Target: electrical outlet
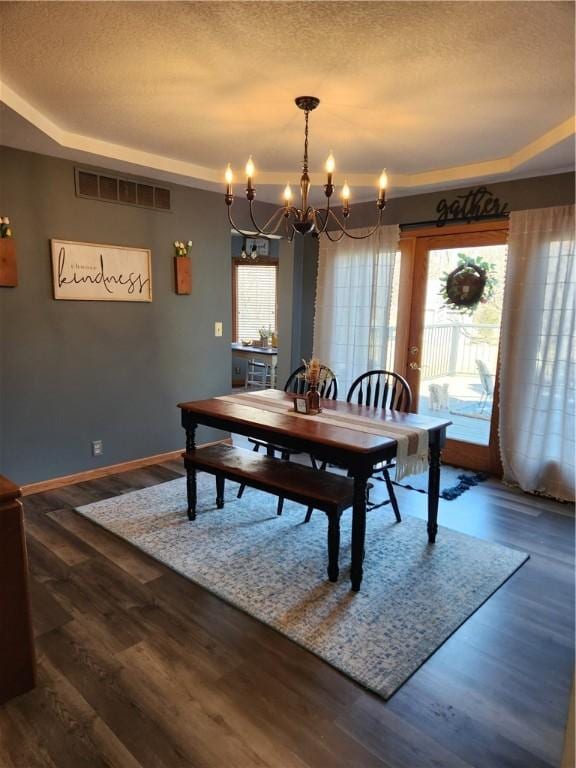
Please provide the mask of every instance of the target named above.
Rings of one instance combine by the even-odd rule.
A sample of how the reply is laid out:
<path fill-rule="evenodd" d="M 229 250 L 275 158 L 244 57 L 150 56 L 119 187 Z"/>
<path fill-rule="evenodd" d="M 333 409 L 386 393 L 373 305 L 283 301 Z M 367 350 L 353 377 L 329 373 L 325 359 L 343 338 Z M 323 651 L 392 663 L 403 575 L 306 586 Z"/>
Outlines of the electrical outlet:
<path fill-rule="evenodd" d="M 233 371 L 234 374 L 240 374 L 241 371 L 239 366 L 234 366 Z"/>
<path fill-rule="evenodd" d="M 103 454 L 103 441 L 101 440 L 94 440 L 96 441 L 92 441 L 92 455 L 95 456 L 99 456 Z"/>
<path fill-rule="evenodd" d="M 216 337 L 222 337 L 223 333 L 223 323 L 221 322 L 215 322 L 214 331 L 215 338 Z"/>

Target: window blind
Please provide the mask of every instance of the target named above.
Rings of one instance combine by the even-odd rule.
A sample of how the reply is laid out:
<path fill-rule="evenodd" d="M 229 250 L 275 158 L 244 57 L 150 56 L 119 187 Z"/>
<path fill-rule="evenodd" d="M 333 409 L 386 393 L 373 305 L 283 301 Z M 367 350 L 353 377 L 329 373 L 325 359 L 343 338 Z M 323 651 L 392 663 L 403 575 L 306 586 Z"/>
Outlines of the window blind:
<path fill-rule="evenodd" d="M 263 327 L 270 328 L 275 333 L 277 329 L 277 264 L 248 263 L 234 263 L 235 328 L 235 341 L 239 342 L 243 339 L 259 339 L 259 329 Z"/>

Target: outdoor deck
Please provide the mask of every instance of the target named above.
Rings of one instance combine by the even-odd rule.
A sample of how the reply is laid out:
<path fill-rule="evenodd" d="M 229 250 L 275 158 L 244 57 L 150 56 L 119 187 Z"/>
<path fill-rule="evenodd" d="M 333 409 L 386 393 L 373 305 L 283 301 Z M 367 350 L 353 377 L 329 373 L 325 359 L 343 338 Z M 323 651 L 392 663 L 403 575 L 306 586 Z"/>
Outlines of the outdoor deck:
<path fill-rule="evenodd" d="M 447 437 L 477 444 L 487 445 L 489 440 L 490 424 L 492 401 L 488 401 L 482 410 L 482 388 L 478 375 L 460 375 L 458 376 L 445 376 L 423 380 L 420 388 L 419 413 L 426 415 L 449 418 L 453 423 L 447 430 Z M 434 411 L 430 406 L 429 384 L 448 384 L 448 405 Z"/>

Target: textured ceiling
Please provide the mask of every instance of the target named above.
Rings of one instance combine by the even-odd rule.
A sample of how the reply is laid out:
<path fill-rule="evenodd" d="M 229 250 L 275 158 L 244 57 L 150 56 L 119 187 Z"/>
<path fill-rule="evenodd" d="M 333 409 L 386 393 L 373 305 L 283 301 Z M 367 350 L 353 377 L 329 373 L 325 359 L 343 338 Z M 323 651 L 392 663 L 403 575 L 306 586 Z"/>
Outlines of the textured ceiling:
<path fill-rule="evenodd" d="M 565 142 L 566 131 L 542 142 L 542 137 L 574 116 L 574 4 L 570 2 L 191 2 L 12 2 L 0 4 L 2 42 L 0 64 L 4 102 L 35 124 L 53 126 L 52 137 L 63 146 L 77 146 L 94 153 L 129 160 L 129 151 L 149 154 L 150 169 L 175 161 L 196 166 L 189 174 L 213 183 L 229 160 L 239 170 L 251 152 L 264 182 L 297 181 L 302 150 L 302 115 L 292 99 L 303 92 L 319 96 L 322 104 L 311 116 L 311 168 L 319 171 L 330 148 L 335 152 L 338 173 L 363 185 L 386 165 L 392 178 L 439 171 L 410 185 L 415 187 L 442 181 L 442 173 L 456 182 L 482 176 L 482 172 L 457 173 L 460 166 L 487 162 L 486 175 L 495 175 L 490 163 L 508 158 L 536 141 L 529 159 L 539 155 L 550 158 L 539 172 L 548 172 L 573 164 L 573 148 Z M 548 152 L 564 139 L 564 151 Z"/>

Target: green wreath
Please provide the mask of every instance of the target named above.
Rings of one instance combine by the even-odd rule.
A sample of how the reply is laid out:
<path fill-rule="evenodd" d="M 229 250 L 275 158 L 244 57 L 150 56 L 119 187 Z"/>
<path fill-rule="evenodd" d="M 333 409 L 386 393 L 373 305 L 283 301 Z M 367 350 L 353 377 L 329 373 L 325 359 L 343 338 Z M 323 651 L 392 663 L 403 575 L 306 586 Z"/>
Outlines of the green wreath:
<path fill-rule="evenodd" d="M 444 273 L 442 280 L 442 287 L 440 294 L 444 300 L 444 305 L 451 310 L 472 315 L 480 303 L 486 303 L 492 299 L 497 281 L 494 275 L 495 266 L 478 257 L 474 259 L 463 253 L 458 253 L 459 262 L 457 267 L 449 273 Z"/>

